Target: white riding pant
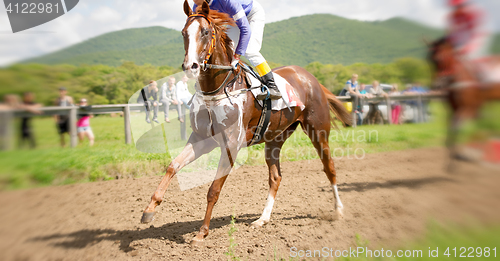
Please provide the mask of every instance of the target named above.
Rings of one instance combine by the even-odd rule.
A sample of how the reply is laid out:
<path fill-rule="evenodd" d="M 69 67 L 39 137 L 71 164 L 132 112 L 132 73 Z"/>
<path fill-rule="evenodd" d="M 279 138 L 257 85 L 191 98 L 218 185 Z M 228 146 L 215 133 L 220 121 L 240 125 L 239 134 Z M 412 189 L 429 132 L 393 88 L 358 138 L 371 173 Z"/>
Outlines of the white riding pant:
<path fill-rule="evenodd" d="M 265 24 L 265 12 L 262 6 L 258 2 L 254 0 L 252 9 L 247 17 L 250 27 L 251 34 L 246 53 L 244 56 L 250 61 L 253 66 L 257 66 L 266 61 L 260 52 L 262 46 L 262 42 Z M 238 27 L 229 26 L 227 33 L 230 38 L 233 42 L 233 49 L 235 51 L 236 45 L 239 41 L 240 31 Z"/>

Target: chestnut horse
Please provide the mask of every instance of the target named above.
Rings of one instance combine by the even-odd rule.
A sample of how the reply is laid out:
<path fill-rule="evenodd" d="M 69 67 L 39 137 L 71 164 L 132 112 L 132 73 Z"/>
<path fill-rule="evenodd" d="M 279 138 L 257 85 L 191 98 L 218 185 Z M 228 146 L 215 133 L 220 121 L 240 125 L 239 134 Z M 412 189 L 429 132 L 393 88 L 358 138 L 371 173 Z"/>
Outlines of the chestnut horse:
<path fill-rule="evenodd" d="M 226 25 L 236 25 L 231 17 L 225 14 L 210 10 L 208 5 L 204 2 L 194 15 L 186 0 L 184 10 L 188 17 L 182 33 L 184 40 L 185 58 L 182 66 L 188 77 L 198 77 L 199 89 L 193 97 L 190 118 L 193 131 L 184 149 L 169 165 L 166 172 L 143 214 L 141 222 L 146 223 L 152 220 L 155 209 L 162 201 L 167 188 L 175 174 L 188 164 L 217 147 L 221 147 L 221 157 L 215 178 L 207 194 L 207 206 L 204 221 L 197 235 L 192 239 L 191 244 L 200 244 L 208 234 L 212 210 L 217 201 L 223 185 L 232 168 L 239 148 L 250 145 L 261 114 L 261 108 L 250 91 L 246 91 L 245 74 L 240 65 L 236 71 L 213 68 L 229 67 L 233 56 L 232 42 L 226 34 Z M 345 124 L 350 124 L 350 115 L 332 93 L 319 83 L 315 77 L 302 68 L 295 66 L 277 68 L 273 71 L 284 78 L 293 86 L 297 96 L 305 106 L 302 111 L 299 106 L 272 112 L 270 124 L 260 143 L 265 142 L 265 158 L 269 173 L 269 192 L 263 213 L 260 218 L 252 223 L 252 227 L 260 227 L 269 222 L 273 206 L 281 179 L 279 156 L 283 144 L 300 124 L 311 140 L 319 155 L 324 166 L 324 170 L 333 188 L 336 215 L 341 216 L 343 207 L 338 194 L 335 167 L 332 159 L 328 141 L 331 126 L 334 120 L 332 113 Z M 229 94 L 242 89 L 237 95 L 222 96 L 229 73 L 233 73 L 233 84 L 228 88 Z M 211 99 L 218 96 L 222 98 Z"/>
<path fill-rule="evenodd" d="M 444 38 L 429 45 L 429 59 L 434 66 L 435 72 L 433 82 L 433 88 L 444 90 L 446 94 L 446 98 L 451 110 L 448 125 L 448 133 L 446 143 L 450 153 L 451 159 L 465 159 L 457 153 L 456 143 L 457 137 L 460 127 L 465 120 L 477 118 L 481 106 L 486 102 L 491 101 L 500 100 L 500 80 L 490 81 L 481 80 L 480 73 L 486 73 L 484 69 L 500 68 L 500 57 L 491 57 L 485 58 L 480 61 L 466 61 L 455 53 L 451 44 Z M 449 168 L 450 172 L 454 166 L 451 162 Z M 479 70 L 479 66 L 483 67 L 483 71 Z"/>

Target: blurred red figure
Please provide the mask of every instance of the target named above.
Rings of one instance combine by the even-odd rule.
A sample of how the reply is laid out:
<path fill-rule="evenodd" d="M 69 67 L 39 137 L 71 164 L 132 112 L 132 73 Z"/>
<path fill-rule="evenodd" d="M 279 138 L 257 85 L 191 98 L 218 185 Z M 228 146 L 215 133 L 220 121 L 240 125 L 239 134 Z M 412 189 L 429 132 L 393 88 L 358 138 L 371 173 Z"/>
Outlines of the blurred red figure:
<path fill-rule="evenodd" d="M 435 72 L 432 86 L 443 91 L 447 94 L 447 100 L 451 110 L 448 126 L 447 145 L 450 152 L 451 159 L 461 159 L 470 160 L 459 153 L 457 146 L 457 139 L 460 128 L 464 121 L 478 118 L 482 106 L 486 101 L 500 101 L 500 56 L 488 56 L 486 52 L 489 42 L 489 35 L 486 29 L 485 14 L 466 0 L 450 0 L 449 4 L 453 9 L 449 16 L 449 26 L 448 35 L 444 38 L 440 39 L 429 45 L 429 59 L 434 66 Z M 452 172 L 455 167 L 450 163 L 449 168 Z"/>
<path fill-rule="evenodd" d="M 476 59 L 486 55 L 488 38 L 489 34 L 485 28 L 485 13 L 476 6 L 467 0 L 449 0 L 449 4 L 452 10 L 448 18 L 449 25 L 448 34 L 448 38 L 458 55 L 464 56 L 469 59 Z"/>

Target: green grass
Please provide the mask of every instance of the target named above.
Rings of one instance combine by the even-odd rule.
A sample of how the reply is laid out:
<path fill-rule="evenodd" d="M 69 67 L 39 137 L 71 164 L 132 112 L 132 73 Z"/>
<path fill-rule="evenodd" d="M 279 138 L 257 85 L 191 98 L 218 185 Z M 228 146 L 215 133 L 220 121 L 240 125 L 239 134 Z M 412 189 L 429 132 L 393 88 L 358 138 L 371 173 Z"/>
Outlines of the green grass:
<path fill-rule="evenodd" d="M 129 145 L 124 144 L 124 129 L 123 118 L 119 117 L 100 116 L 91 119 L 91 123 L 96 139 L 94 147 L 89 147 L 87 141 L 74 148 L 61 148 L 53 118 L 35 118 L 33 122 L 38 146 L 36 150 L 20 149 L 0 153 L 0 189 L 15 189 L 51 185 L 55 185 L 149 175 L 162 175 L 171 160 L 169 153 L 145 153 L 137 150 L 133 144 Z M 437 146 L 443 146 L 445 137 L 445 112 L 444 105 L 440 103 L 431 103 L 433 118 L 432 122 L 420 124 L 361 126 L 355 129 L 343 128 L 330 134 L 330 145 L 334 157 L 342 157 L 361 158 L 364 154 Z M 283 162 L 290 161 L 317 159 L 318 156 L 309 139 L 300 128 L 286 141 L 280 157 Z M 170 115 L 171 123 L 165 125 L 168 143 L 173 156 L 186 144 L 176 136 L 168 133 L 179 133 L 180 125 L 175 116 Z M 244 164 L 251 165 L 265 164 L 264 155 L 264 144 L 246 148 L 246 152 L 242 152 Z M 188 172 L 202 168 L 216 169 L 220 150 L 214 150 L 206 160 L 201 159 L 185 168 Z M 498 121 L 481 121 L 494 129 L 498 127 Z M 159 136 L 156 141 L 165 152 L 163 136 Z M 142 121 L 144 115 L 139 114 L 138 121 Z M 144 124 L 142 128 L 149 128 L 150 125 Z M 192 129 L 188 128 L 188 134 Z"/>
<path fill-rule="evenodd" d="M 24 188 L 43 185 L 58 184 L 65 184 L 84 181 L 90 181 L 129 176 L 137 176 L 148 174 L 160 173 L 166 163 L 165 155 L 159 154 L 149 154 L 140 152 L 132 145 L 124 145 L 124 135 L 123 118 L 97 117 L 91 120 L 92 127 L 97 140 L 94 147 L 89 147 L 87 141 L 74 148 L 60 148 L 59 139 L 53 118 L 40 118 L 33 120 L 35 135 L 38 145 L 37 149 L 33 150 L 24 149 L 5 152 L 0 152 L 0 183 L 4 189 Z M 69 137 L 66 135 L 66 143 L 69 144 Z"/>
<path fill-rule="evenodd" d="M 444 225 L 436 222 L 432 222 L 428 225 L 427 232 L 421 239 L 403 242 L 399 245 L 394 246 L 373 245 L 368 241 L 364 239 L 360 235 L 356 235 L 356 242 L 350 249 L 337 249 L 331 246 L 326 246 L 329 251 L 321 252 L 323 245 L 309 251 L 305 249 L 300 253 L 298 249 L 286 256 L 274 257 L 274 260 L 331 260 L 333 255 L 335 260 L 344 261 L 389 261 L 393 260 L 404 261 L 435 260 L 446 260 L 450 261 L 459 260 L 497 260 L 499 256 L 500 237 L 497 236 L 500 232 L 500 226 L 496 225 L 490 225 L 486 226 L 470 221 L 467 225 L 451 224 Z M 383 249 L 384 257 L 380 256 Z M 354 254 L 349 251 L 354 249 Z M 342 258 L 342 251 L 345 251 Z"/>

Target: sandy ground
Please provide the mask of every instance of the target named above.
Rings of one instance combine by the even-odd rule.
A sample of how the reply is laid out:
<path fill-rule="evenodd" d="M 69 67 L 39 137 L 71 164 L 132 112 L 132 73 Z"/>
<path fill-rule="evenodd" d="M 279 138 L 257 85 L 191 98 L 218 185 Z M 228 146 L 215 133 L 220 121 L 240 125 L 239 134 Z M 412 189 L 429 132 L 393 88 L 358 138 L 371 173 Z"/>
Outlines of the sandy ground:
<path fill-rule="evenodd" d="M 0 193 L 0 260 L 227 260 L 226 253 L 229 243 L 230 214 L 237 214 L 235 238 L 237 245 L 234 254 L 249 260 L 273 260 L 275 253 L 288 259 L 291 246 L 300 249 L 319 249 L 323 247 L 346 249 L 355 244 L 355 235 L 359 234 L 373 246 L 395 245 L 420 237 L 431 220 L 462 222 L 471 218 L 483 222 L 496 222 L 500 220 L 500 191 L 498 187 L 500 176 L 497 170 L 482 168 L 470 163 L 459 163 L 458 173 L 451 175 L 444 172 L 445 150 L 440 148 L 390 152 L 369 155 L 363 160 L 336 160 L 340 196 L 344 205 L 344 219 L 333 222 L 333 194 L 319 160 L 282 163 L 283 179 L 270 223 L 260 229 L 253 229 L 248 225 L 260 216 L 268 194 L 267 166 L 240 167 L 228 179 L 213 213 L 210 234 L 205 240 L 205 247 L 191 247 L 188 243 L 198 230 L 205 210 L 208 185 L 181 192 L 176 180 L 169 188 L 164 201 L 157 209 L 156 219 L 150 224 L 140 224 L 141 214 L 161 178 L 157 176 L 26 190 Z"/>

